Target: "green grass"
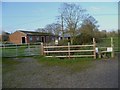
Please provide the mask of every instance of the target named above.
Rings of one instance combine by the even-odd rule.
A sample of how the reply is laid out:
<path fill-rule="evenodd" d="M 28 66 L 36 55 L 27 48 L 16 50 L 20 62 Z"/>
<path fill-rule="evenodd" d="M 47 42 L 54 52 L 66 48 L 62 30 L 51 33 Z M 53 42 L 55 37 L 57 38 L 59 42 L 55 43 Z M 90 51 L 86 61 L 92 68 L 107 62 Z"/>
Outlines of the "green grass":
<path fill-rule="evenodd" d="M 51 66 L 50 67 L 54 66 L 58 66 L 70 69 L 72 72 L 75 72 L 84 70 L 93 66 L 94 66 L 93 63 L 94 60 L 91 58 L 75 58 L 67 59 L 69 58 L 62 59 L 58 58 L 54 58 L 40 57 L 36 56 L 38 57 L 33 57 L 38 60 L 38 62 L 47 66 Z"/>
<path fill-rule="evenodd" d="M 12 70 L 16 70 L 15 65 L 21 64 L 20 63 L 20 62 L 15 60 L 14 58 L 2 58 L 2 68 L 3 74 L 9 72 L 14 71 Z"/>

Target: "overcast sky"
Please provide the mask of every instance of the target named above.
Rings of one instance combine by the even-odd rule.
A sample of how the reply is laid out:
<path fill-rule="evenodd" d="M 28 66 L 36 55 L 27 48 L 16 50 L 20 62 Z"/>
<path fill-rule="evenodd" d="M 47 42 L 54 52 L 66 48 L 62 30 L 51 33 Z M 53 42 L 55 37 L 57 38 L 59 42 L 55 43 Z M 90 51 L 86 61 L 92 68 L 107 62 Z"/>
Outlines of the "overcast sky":
<path fill-rule="evenodd" d="M 56 16 L 58 16 L 59 15 L 58 10 L 63 2 L 35 2 L 36 0 L 33 2 L 25 2 L 14 2 L 16 0 L 9 0 L 9 1 L 13 1 L 11 2 L 7 2 L 8 0 L 7 0 L 3 0 L 2 5 L 0 4 L 1 9 L 2 7 L 2 14 L 0 14 L 1 17 L 2 15 L 2 22 L 0 22 L 0 29 L 2 26 L 2 29 L 8 32 L 13 32 L 17 30 L 17 29 L 34 30 L 41 27 L 41 28 L 46 26 L 44 25 L 50 24 L 56 22 Z M 117 30 L 118 26 L 118 5 L 117 1 L 119 0 L 109 0 L 111 2 L 87 2 L 88 1 L 94 1 L 92 0 L 86 0 L 86 2 L 79 2 L 76 3 L 82 6 L 82 8 L 87 9 L 87 13 L 88 13 L 94 17 L 98 22 L 98 25 L 100 25 L 100 30 L 108 30 L 106 31 L 113 30 Z M 84 0 L 80 0 L 78 1 L 82 1 Z M 23 0 L 26 1 L 28 0 Z M 55 0 L 51 0 L 53 1 Z M 31 0 L 32 1 L 34 0 Z M 112 2 L 113 1 L 115 2 Z"/>

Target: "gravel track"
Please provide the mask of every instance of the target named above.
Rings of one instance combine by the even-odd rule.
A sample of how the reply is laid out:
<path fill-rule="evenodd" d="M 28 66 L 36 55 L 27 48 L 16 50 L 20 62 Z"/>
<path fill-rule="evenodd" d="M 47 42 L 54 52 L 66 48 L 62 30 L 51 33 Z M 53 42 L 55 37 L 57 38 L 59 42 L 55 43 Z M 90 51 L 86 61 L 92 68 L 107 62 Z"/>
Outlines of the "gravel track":
<path fill-rule="evenodd" d="M 71 73 L 69 69 L 68 68 L 58 67 L 59 66 L 49 67 L 42 64 L 39 64 L 35 59 L 31 58 L 25 58 L 23 59 L 15 59 L 21 62 L 23 62 L 15 66 L 16 68 L 17 69 L 13 71 L 3 75 L 3 80 L 2 82 L 3 88 L 118 88 L 118 60 L 99 60 L 93 61 L 93 62 L 95 66 L 93 69 L 93 67 L 81 72 Z"/>

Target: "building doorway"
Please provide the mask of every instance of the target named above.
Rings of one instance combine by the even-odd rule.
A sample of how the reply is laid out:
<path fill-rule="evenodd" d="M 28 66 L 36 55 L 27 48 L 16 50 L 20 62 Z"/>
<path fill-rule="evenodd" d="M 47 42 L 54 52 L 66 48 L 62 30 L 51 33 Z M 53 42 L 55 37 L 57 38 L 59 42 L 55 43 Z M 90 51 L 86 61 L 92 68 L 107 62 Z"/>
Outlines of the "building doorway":
<path fill-rule="evenodd" d="M 27 43 L 25 41 L 25 37 L 22 37 L 22 44 Z"/>
<path fill-rule="evenodd" d="M 41 42 L 45 43 L 45 37 L 42 36 L 41 38 Z"/>

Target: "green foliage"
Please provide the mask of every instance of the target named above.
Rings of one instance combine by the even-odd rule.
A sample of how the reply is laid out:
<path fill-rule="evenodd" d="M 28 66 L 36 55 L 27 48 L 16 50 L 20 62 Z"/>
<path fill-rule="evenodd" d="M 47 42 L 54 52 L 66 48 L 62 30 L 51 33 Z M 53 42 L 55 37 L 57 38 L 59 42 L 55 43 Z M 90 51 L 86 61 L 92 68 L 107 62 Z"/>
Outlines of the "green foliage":
<path fill-rule="evenodd" d="M 77 36 L 73 39 L 73 44 L 76 45 L 84 44 L 91 43 L 93 38 L 92 37 L 91 35 L 87 34 L 81 34 Z"/>
<path fill-rule="evenodd" d="M 68 45 L 68 41 L 70 40 L 65 39 L 64 40 L 60 40 L 58 44 L 61 45 Z"/>
<path fill-rule="evenodd" d="M 100 33 L 98 29 L 97 30 L 98 26 L 97 25 L 96 26 L 97 22 L 92 16 L 88 16 L 88 18 L 84 20 L 80 28 L 79 29 L 80 34 L 74 38 L 74 44 L 84 44 L 91 43 L 93 38 L 95 38 L 98 43 L 100 37 Z"/>

